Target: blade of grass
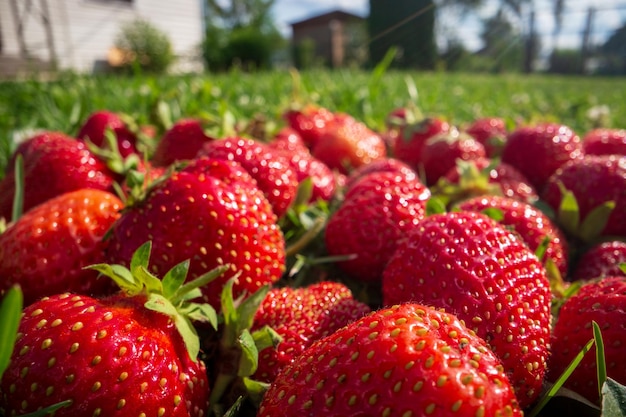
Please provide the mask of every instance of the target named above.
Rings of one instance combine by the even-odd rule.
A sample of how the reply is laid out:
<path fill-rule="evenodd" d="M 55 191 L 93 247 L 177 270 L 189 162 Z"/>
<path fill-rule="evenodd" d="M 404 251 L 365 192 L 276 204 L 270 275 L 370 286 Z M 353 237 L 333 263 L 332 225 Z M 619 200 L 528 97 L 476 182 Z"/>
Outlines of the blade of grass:
<path fill-rule="evenodd" d="M 607 378 L 606 362 L 605 357 L 604 346 L 600 326 L 594 321 L 592 321 L 594 339 L 596 347 L 596 357 L 597 371 L 598 387 L 599 397 L 602 398 L 602 388 Z"/>

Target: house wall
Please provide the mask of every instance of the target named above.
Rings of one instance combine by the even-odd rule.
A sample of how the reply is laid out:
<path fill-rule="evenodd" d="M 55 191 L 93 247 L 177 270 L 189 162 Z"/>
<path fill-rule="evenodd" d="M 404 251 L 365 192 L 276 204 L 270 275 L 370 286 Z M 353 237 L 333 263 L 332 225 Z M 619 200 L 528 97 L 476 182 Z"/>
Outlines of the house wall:
<path fill-rule="evenodd" d="M 306 39 L 312 39 L 315 43 L 315 56 L 323 58 L 326 64 L 331 65 L 332 63 L 331 40 L 331 30 L 327 21 L 321 24 L 316 22 L 311 24 L 303 24 L 293 28 L 293 41 L 295 45 Z"/>
<path fill-rule="evenodd" d="M 32 0 L 33 11 L 39 10 L 42 4 L 48 4 L 54 47 L 59 69 L 71 69 L 81 72 L 91 72 L 98 69 L 106 61 L 108 52 L 123 23 L 138 18 L 146 19 L 165 32 L 171 40 L 175 54 L 188 59 L 200 44 L 203 34 L 201 0 L 133 0 L 128 2 L 117 0 Z M 5 55 L 19 56 L 20 48 L 12 4 L 13 0 L 0 0 L 0 26 L 3 47 L 1 53 Z M 24 24 L 27 49 L 33 56 L 45 60 L 50 59 L 45 27 L 32 11 Z M 27 2 L 15 0 L 22 14 Z M 192 70 L 197 68 L 183 67 L 182 70 Z M 181 61 L 181 65 L 189 64 Z"/>

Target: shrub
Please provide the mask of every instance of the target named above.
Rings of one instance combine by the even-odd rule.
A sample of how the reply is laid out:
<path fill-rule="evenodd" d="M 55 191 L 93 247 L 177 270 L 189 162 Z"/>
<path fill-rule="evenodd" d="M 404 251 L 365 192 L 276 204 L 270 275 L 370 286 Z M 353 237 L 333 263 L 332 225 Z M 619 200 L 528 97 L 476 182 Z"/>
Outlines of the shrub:
<path fill-rule="evenodd" d="M 165 72 L 174 60 L 174 56 L 171 42 L 167 34 L 156 27 L 148 21 L 141 19 L 136 19 L 122 25 L 121 29 L 115 40 L 115 46 L 126 53 L 126 57 L 122 67 L 128 70 L 139 70 L 147 72 L 160 73 Z"/>

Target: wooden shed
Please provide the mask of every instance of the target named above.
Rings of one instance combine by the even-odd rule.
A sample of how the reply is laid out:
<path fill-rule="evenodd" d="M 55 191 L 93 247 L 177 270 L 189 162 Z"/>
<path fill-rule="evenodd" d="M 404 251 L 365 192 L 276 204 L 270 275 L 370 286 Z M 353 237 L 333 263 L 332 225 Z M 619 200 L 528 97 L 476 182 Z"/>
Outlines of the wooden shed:
<path fill-rule="evenodd" d="M 33 65 L 48 67 L 53 61 L 57 68 L 82 72 L 93 72 L 106 65 L 109 54 L 121 26 L 125 22 L 140 18 L 148 21 L 167 34 L 171 41 L 175 55 L 184 58 L 179 62 L 185 65 L 185 58 L 190 57 L 195 53 L 199 57 L 198 49 L 203 37 L 203 19 L 202 2 L 197 0 L 0 0 L 0 73 L 8 69 L 9 63 L 14 66 L 21 60 Z"/>
<path fill-rule="evenodd" d="M 356 47 L 355 42 L 355 38 L 364 24 L 365 18 L 342 10 L 334 10 L 329 12 L 314 16 L 306 19 L 291 23 L 292 31 L 292 41 L 295 46 L 299 45 L 303 42 L 309 41 L 313 41 L 314 47 L 314 56 L 317 60 L 321 60 L 324 64 L 334 68 L 345 66 L 347 58 L 350 54 L 350 49 Z"/>

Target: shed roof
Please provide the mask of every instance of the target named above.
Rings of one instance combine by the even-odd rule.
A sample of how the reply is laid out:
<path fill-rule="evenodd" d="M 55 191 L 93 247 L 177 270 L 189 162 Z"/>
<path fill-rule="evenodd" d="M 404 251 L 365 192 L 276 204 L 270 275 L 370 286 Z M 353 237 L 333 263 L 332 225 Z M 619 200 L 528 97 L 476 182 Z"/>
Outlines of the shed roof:
<path fill-rule="evenodd" d="M 338 9 L 336 9 L 331 11 L 313 16 L 308 18 L 290 23 L 291 27 L 297 27 L 297 26 L 314 24 L 323 23 L 330 21 L 334 19 L 341 20 L 364 20 L 365 18 L 361 16 L 348 12 Z"/>

